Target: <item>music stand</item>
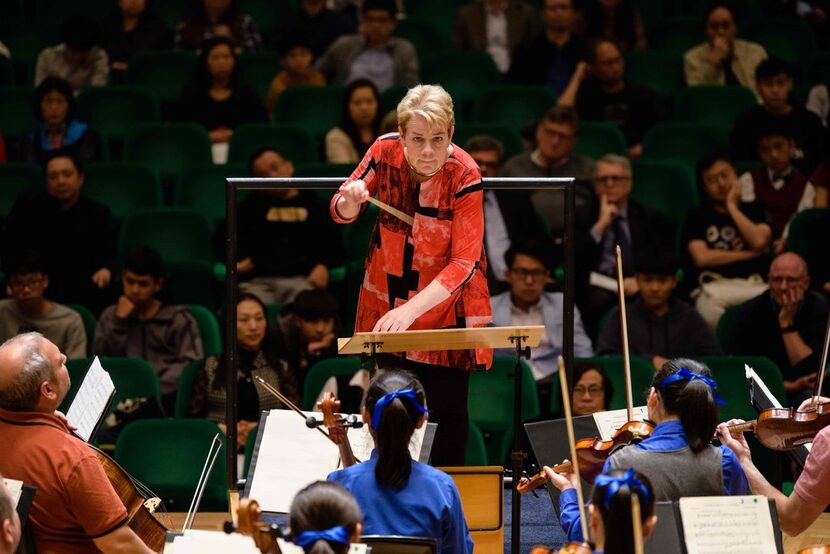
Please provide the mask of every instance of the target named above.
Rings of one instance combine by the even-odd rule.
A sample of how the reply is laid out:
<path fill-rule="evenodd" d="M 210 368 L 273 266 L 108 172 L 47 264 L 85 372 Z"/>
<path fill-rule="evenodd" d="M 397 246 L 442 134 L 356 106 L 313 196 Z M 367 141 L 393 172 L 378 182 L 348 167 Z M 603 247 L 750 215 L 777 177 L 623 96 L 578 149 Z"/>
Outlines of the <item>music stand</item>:
<path fill-rule="evenodd" d="M 479 348 L 491 348 L 496 349 L 513 348 L 516 355 L 516 362 L 514 374 L 514 426 L 513 449 L 511 453 L 512 477 L 512 505 L 511 550 L 517 554 L 520 542 L 521 502 L 517 487 L 521 473 L 525 454 L 521 449 L 521 423 L 522 373 L 521 358 L 530 359 L 530 348 L 538 346 L 544 331 L 544 325 L 536 326 L 517 326 L 383 332 L 360 332 L 349 338 L 338 338 L 338 354 L 363 354 L 373 357 L 380 353 L 441 350 L 463 350 Z"/>

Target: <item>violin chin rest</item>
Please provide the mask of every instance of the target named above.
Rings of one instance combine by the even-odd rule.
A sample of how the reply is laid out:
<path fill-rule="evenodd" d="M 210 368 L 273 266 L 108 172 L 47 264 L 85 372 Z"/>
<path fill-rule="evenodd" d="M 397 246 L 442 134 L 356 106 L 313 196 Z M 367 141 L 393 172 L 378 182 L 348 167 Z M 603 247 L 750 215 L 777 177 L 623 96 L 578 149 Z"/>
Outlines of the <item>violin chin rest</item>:
<path fill-rule="evenodd" d="M 143 503 L 145 508 L 151 513 L 155 513 L 156 510 L 161 503 L 161 499 L 158 497 L 153 497 L 148 499 Z"/>

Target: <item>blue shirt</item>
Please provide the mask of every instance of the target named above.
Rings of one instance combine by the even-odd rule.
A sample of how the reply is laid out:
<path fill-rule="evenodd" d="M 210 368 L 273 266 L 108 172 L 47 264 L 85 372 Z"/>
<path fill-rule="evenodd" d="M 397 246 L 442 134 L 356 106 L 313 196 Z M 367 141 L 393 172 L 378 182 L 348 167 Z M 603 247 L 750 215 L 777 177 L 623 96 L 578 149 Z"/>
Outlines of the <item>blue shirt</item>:
<path fill-rule="evenodd" d="M 662 451 L 677 450 L 688 446 L 688 442 L 680 420 L 669 420 L 656 425 L 650 437 L 632 446 L 651 451 Z M 749 487 L 747 479 L 742 467 L 732 451 L 724 446 L 720 446 L 722 453 L 722 467 L 724 495 L 749 495 Z M 575 489 L 567 489 L 561 493 L 559 500 L 560 506 L 560 522 L 570 541 L 583 541 L 579 510 Z M 611 469 L 610 458 L 604 463 L 603 472 Z"/>
<path fill-rule="evenodd" d="M 433 467 L 412 461 L 412 471 L 406 484 L 400 489 L 381 487 L 375 479 L 375 469 L 377 462 L 377 453 L 374 449 L 369 460 L 332 473 L 328 476 L 329 480 L 338 482 L 350 491 L 356 499 L 364 515 L 363 533 L 369 535 L 391 535 L 414 536 L 435 538 L 438 543 L 438 552 L 445 554 L 470 554 L 473 550 L 473 542 L 468 532 L 459 494 L 451 477 Z"/>

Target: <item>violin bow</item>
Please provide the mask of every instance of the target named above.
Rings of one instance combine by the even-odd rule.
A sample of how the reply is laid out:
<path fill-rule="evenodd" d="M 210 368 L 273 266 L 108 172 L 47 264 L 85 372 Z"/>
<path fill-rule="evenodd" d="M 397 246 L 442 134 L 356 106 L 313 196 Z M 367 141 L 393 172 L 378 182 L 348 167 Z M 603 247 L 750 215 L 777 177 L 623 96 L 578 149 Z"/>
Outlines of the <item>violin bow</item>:
<path fill-rule="evenodd" d="M 631 490 L 631 512 L 633 533 L 634 553 L 637 554 L 643 554 L 644 548 L 642 531 L 641 508 L 638 494 Z"/>
<path fill-rule="evenodd" d="M 563 356 L 559 356 L 558 362 L 560 383 L 564 409 L 570 450 L 571 464 L 574 472 L 578 477 L 576 489 L 581 522 L 581 527 L 584 541 L 587 542 L 589 539 L 587 518 L 585 510 L 578 456 L 576 450 L 571 408 L 571 402 Z"/>
<path fill-rule="evenodd" d="M 630 358 L 627 325 L 627 320 L 626 305 L 623 279 L 622 258 L 621 249 L 618 244 L 615 251 L 616 255 L 617 281 L 618 287 L 618 297 L 620 314 L 621 334 L 625 375 L 626 402 L 627 416 L 628 422 L 633 421 L 633 401 L 631 377 Z"/>
<path fill-rule="evenodd" d="M 828 316 L 828 323 L 826 329 L 821 359 L 818 371 L 818 377 L 815 384 L 813 402 L 817 406 L 819 402 L 819 398 L 822 391 L 824 377 L 825 377 L 828 354 L 828 349 L 830 346 L 830 316 Z"/>
<path fill-rule="evenodd" d="M 197 483 L 197 487 L 184 521 L 182 533 L 192 528 L 203 494 L 217 457 L 221 451 L 222 443 L 220 437 L 220 433 L 217 433 L 211 443 L 201 474 Z"/>
<path fill-rule="evenodd" d="M 274 387 L 259 376 L 255 376 L 255 379 L 268 391 L 278 398 L 281 402 L 300 415 L 305 422 L 307 418 L 306 414 L 297 406 Z M 333 441 L 332 437 L 330 437 L 328 433 L 319 427 L 315 427 L 315 429 L 328 439 Z"/>

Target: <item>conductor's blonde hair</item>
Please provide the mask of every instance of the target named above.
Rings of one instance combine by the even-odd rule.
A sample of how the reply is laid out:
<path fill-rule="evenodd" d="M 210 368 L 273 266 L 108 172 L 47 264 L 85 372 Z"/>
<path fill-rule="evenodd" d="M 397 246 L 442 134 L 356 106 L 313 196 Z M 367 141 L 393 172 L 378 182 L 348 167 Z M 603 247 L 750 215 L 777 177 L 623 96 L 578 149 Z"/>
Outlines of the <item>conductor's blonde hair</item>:
<path fill-rule="evenodd" d="M 413 116 L 422 116 L 433 129 L 444 129 L 449 133 L 455 124 L 452 98 L 441 85 L 417 85 L 408 91 L 397 107 L 398 124 L 402 131 L 406 131 L 407 125 Z"/>

